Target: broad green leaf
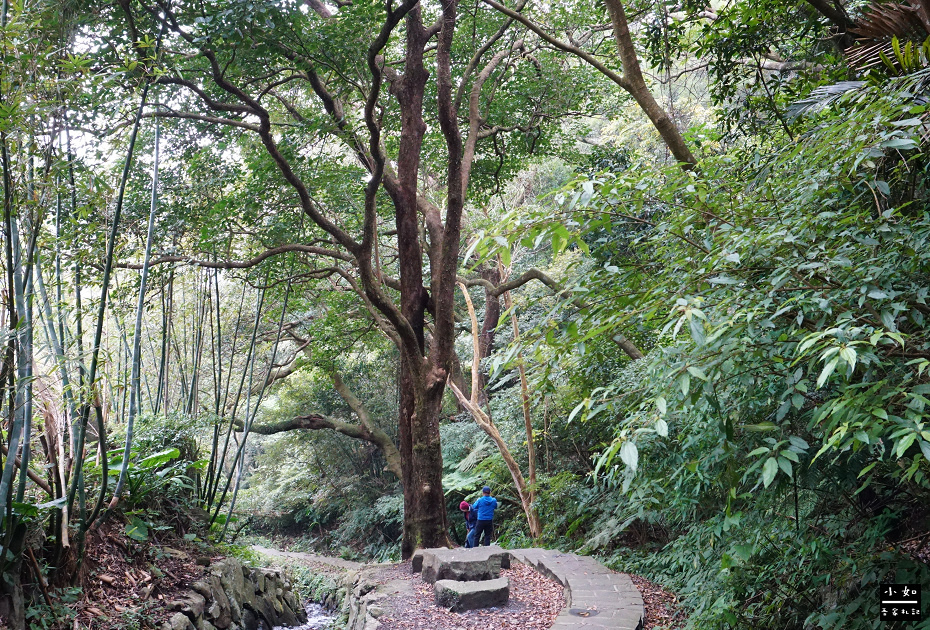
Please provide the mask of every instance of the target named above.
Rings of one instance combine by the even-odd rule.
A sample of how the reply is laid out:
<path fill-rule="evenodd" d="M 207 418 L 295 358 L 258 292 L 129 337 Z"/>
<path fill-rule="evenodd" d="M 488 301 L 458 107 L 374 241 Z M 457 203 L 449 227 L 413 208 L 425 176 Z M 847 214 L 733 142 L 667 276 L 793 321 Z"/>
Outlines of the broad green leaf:
<path fill-rule="evenodd" d="M 850 370 L 853 370 L 855 367 L 857 359 L 857 355 L 855 349 L 849 346 L 844 346 L 846 347 L 841 348 L 839 352 L 840 357 L 850 366 Z"/>
<path fill-rule="evenodd" d="M 788 439 L 792 446 L 802 451 L 805 451 L 809 449 L 809 445 L 804 439 L 797 436 L 790 436 Z"/>
<path fill-rule="evenodd" d="M 917 148 L 918 146 L 917 142 L 910 138 L 895 137 L 884 141 L 880 143 L 880 147 L 901 150 L 907 150 Z"/>
<path fill-rule="evenodd" d="M 662 437 L 668 437 L 668 426 L 666 421 L 662 419 L 658 419 L 656 423 L 656 433 Z"/>
<path fill-rule="evenodd" d="M 920 448 L 922 453 L 927 460 L 930 461 L 930 442 L 921 440 L 920 443 Z"/>
<path fill-rule="evenodd" d="M 148 527 L 142 520 L 134 516 L 126 526 L 125 528 L 125 532 L 128 537 L 134 540 L 142 542 L 148 540 Z"/>
<path fill-rule="evenodd" d="M 176 448 L 170 448 L 142 459 L 139 463 L 139 468 L 147 469 L 160 466 L 180 457 L 180 451 Z"/>
<path fill-rule="evenodd" d="M 790 477 L 794 476 L 793 475 L 791 463 L 790 461 L 783 457 L 778 457 L 777 461 L 780 468 Z"/>
<path fill-rule="evenodd" d="M 917 433 L 909 433 L 899 440 L 896 446 L 895 453 L 898 458 L 902 457 L 907 449 L 912 445 L 917 438 Z"/>
<path fill-rule="evenodd" d="M 35 504 L 13 501 L 11 503 L 13 513 L 23 516 L 33 517 L 38 515 L 39 511 L 37 506 Z"/>
<path fill-rule="evenodd" d="M 692 375 L 699 379 L 704 381 L 708 381 L 708 378 L 701 368 L 694 366 L 688 366 L 687 371 Z"/>
<path fill-rule="evenodd" d="M 697 346 L 703 346 L 706 341 L 706 335 L 703 321 L 699 318 L 695 316 L 691 316 L 689 319 L 689 326 L 692 338 L 693 338 Z"/>
<path fill-rule="evenodd" d="M 753 554 L 755 548 L 753 544 L 739 544 L 732 547 L 733 555 L 745 562 L 749 560 Z"/>
<path fill-rule="evenodd" d="M 840 356 L 833 356 L 826 364 L 817 379 L 817 387 L 821 388 L 833 373 L 837 365 Z"/>
<path fill-rule="evenodd" d="M 857 477 L 858 478 L 860 478 L 865 475 L 875 467 L 879 462 L 875 461 L 877 462 L 873 462 L 862 469 L 859 473 Z"/>
<path fill-rule="evenodd" d="M 774 479 L 778 470 L 778 463 L 775 457 L 769 457 L 764 463 L 762 471 L 762 479 L 764 487 L 768 487 Z"/>
<path fill-rule="evenodd" d="M 620 449 L 620 458 L 628 467 L 634 471 L 637 469 L 638 461 L 638 450 L 635 444 L 629 440 L 623 443 Z"/>
<path fill-rule="evenodd" d="M 44 503 L 38 505 L 38 509 L 62 509 L 67 503 L 67 498 L 68 497 L 64 496 L 57 499 Z"/>

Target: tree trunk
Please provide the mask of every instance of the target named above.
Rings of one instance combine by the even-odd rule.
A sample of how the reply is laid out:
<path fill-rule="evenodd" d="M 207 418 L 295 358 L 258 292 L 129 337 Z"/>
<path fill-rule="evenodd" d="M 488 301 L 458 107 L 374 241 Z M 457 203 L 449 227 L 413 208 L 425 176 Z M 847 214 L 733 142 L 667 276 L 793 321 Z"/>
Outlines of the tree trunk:
<path fill-rule="evenodd" d="M 481 330 L 477 340 L 477 348 L 479 361 L 488 357 L 493 350 L 495 334 L 499 322 L 501 311 L 500 296 L 485 288 L 485 315 Z M 488 375 L 483 369 L 478 374 L 479 378 L 477 382 L 479 387 L 478 402 L 483 407 L 489 403 L 486 388 Z M 494 285 L 500 284 L 501 279 L 500 271 L 495 267 L 488 267 L 480 271 L 481 277 Z"/>
<path fill-rule="evenodd" d="M 428 74 L 423 63 L 423 52 L 428 36 L 422 23 L 421 8 L 417 5 L 406 16 L 406 52 L 404 76 L 394 90 L 401 106 L 402 127 L 397 162 L 397 185 L 388 188 L 395 210 L 400 273 L 401 313 L 415 333 L 418 348 L 401 348 L 400 377 L 399 437 L 404 489 L 404 531 L 401 556 L 408 559 L 417 548 L 444 546 L 448 543 L 445 503 L 442 487 L 442 461 L 439 430 L 441 395 L 428 398 L 425 363 L 425 316 L 429 295 L 424 287 L 417 198 L 417 180 L 426 125 L 423 119 L 423 101 Z"/>
<path fill-rule="evenodd" d="M 696 160 L 674 122 L 660 105 L 656 101 L 644 80 L 630 32 L 624 9 L 621 0 L 605 0 L 612 24 L 623 69 L 623 76 L 628 84 L 626 88 L 649 118 L 675 158 L 683 165 L 692 166 L 696 164 Z"/>
<path fill-rule="evenodd" d="M 472 368 L 472 395 L 469 400 L 454 383 L 449 383 L 450 388 L 463 406 L 468 410 L 478 425 L 495 443 L 514 481 L 515 488 L 526 516 L 531 536 L 535 539 L 541 535 L 541 525 L 534 505 L 535 495 L 532 484 L 528 485 L 519 466 L 490 416 L 478 404 L 477 380 L 478 376 L 478 347 L 475 343 Z M 459 284 L 467 305 L 471 321 L 473 339 L 477 339 L 478 335 L 477 319 L 472 301 L 465 285 Z M 531 479 L 535 480 L 535 453 L 533 447 L 532 428 L 529 422 L 528 408 L 524 404 L 524 411 L 527 424 L 527 432 L 530 449 L 530 469 Z"/>
<path fill-rule="evenodd" d="M 413 413 L 405 419 L 410 441 L 409 457 L 401 459 L 404 465 L 404 534 L 402 546 L 402 557 L 407 560 L 416 549 L 446 546 L 450 545 L 442 481 L 442 459 L 439 428 L 439 419 L 441 408 L 441 398 L 421 396 L 413 402 Z M 402 402 L 410 396 L 402 387 L 401 396 Z M 408 388 L 424 390 L 416 384 L 407 382 Z M 401 409 L 402 414 L 411 407 Z"/>

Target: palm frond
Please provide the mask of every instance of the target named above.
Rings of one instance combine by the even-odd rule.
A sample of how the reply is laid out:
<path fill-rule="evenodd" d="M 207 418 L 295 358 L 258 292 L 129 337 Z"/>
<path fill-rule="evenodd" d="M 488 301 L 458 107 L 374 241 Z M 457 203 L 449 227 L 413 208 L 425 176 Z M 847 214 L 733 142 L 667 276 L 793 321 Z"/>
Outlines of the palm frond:
<path fill-rule="evenodd" d="M 843 81 L 832 84 L 821 86 L 813 90 L 807 98 L 793 102 L 788 108 L 787 113 L 792 119 L 802 115 L 816 113 L 827 108 L 838 100 L 851 92 L 861 89 L 867 85 L 867 81 Z"/>
<path fill-rule="evenodd" d="M 924 42 L 930 34 L 930 0 L 908 0 L 907 3 L 874 2 L 865 9 L 849 32 L 858 38 L 856 43 L 846 49 L 844 53 L 851 68 L 863 75 L 873 69 L 891 64 L 891 70 L 899 72 L 908 70 L 898 67 L 895 42 Z"/>

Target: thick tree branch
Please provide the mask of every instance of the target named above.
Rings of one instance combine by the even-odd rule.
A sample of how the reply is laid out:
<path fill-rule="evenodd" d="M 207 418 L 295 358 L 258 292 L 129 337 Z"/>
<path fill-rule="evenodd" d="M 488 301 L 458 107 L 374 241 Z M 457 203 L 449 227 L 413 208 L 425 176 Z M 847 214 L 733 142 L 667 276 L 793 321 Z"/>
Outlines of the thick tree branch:
<path fill-rule="evenodd" d="M 210 97 L 202 88 L 192 81 L 166 75 L 163 75 L 155 81 L 156 84 L 169 85 L 176 85 L 184 87 L 193 92 L 212 110 L 248 114 L 255 114 L 255 109 L 247 105 L 218 101 Z"/>
<path fill-rule="evenodd" d="M 479 129 L 483 121 L 480 111 L 480 93 L 484 84 L 502 60 L 514 51 L 523 47 L 523 39 L 514 43 L 512 47 L 498 52 L 480 72 L 471 89 L 469 103 L 469 133 L 465 144 L 462 165 L 462 190 L 467 192 L 471 169 L 479 136 Z"/>
<path fill-rule="evenodd" d="M 513 22 L 513 18 L 508 17 L 495 34 L 484 43 L 475 53 L 469 62 L 463 73 L 456 93 L 455 102 L 455 109 L 459 109 L 466 90 L 467 83 L 482 57 L 505 33 Z M 527 0 L 520 0 L 514 10 L 516 12 L 520 12 L 525 7 Z"/>
<path fill-rule="evenodd" d="M 187 112 L 165 111 L 143 113 L 143 118 L 163 118 L 192 120 L 233 127 L 243 128 L 255 132 L 259 131 L 257 125 L 234 119 L 228 118 L 210 116 Z"/>
<path fill-rule="evenodd" d="M 538 35 L 545 41 L 556 48 L 580 58 L 613 81 L 625 90 L 629 90 L 629 85 L 626 79 L 606 66 L 594 57 L 577 47 L 551 36 L 540 27 L 525 16 L 493 0 L 481 0 L 505 15 L 519 22 Z"/>
<path fill-rule="evenodd" d="M 220 269 L 241 269 L 253 267 L 270 257 L 283 253 L 294 252 L 300 252 L 325 256 L 348 262 L 354 260 L 351 256 L 342 252 L 321 247 L 299 244 L 288 244 L 269 249 L 246 261 L 212 261 L 199 259 L 189 256 L 164 256 L 150 261 L 149 266 L 161 264 L 181 262 L 205 268 Z M 122 263 L 114 266 L 121 268 L 141 270 L 142 265 L 135 263 Z"/>
<path fill-rule="evenodd" d="M 558 49 L 578 57 L 599 71 L 631 95 L 646 114 L 665 142 L 672 154 L 684 168 L 691 168 L 696 164 L 696 160 L 674 123 L 667 114 L 655 100 L 644 81 L 622 4 L 619 0 L 605 0 L 612 23 L 623 70 L 622 75 L 610 69 L 593 56 L 574 45 L 558 40 L 525 16 L 512 10 L 493 0 L 481 0 L 500 12 L 519 22 L 538 35 L 546 42 Z"/>
<path fill-rule="evenodd" d="M 450 378 L 448 385 L 461 405 L 465 407 L 478 425 L 495 443 L 511 475 L 527 519 L 531 534 L 534 538 L 539 536 L 541 532 L 540 523 L 535 509 L 533 491 L 528 487 L 519 465 L 516 461 L 490 415 L 483 410 L 478 403 L 478 392 L 480 380 L 478 376 L 479 363 L 478 352 L 478 325 L 474 307 L 466 287 L 459 283 L 468 308 L 473 339 L 472 384 L 471 398 L 467 398 L 455 383 Z"/>
<path fill-rule="evenodd" d="M 295 430 L 321 430 L 330 429 L 352 438 L 368 442 L 379 448 L 384 455 L 387 463 L 387 469 L 401 479 L 400 457 L 395 446 L 388 436 L 382 432 L 373 435 L 365 426 L 351 423 L 318 414 L 311 414 L 277 422 L 260 424 L 256 423 L 251 426 L 250 432 L 265 435 L 270 435 Z M 241 424 L 236 427 L 241 429 Z"/>
<path fill-rule="evenodd" d="M 482 286 L 492 295 L 498 297 L 504 293 L 513 290 L 522 286 L 533 280 L 538 280 L 556 293 L 561 293 L 564 289 L 561 284 L 540 270 L 534 268 L 525 272 L 520 276 L 502 284 L 496 285 L 485 278 L 457 279 L 467 287 Z"/>
<path fill-rule="evenodd" d="M 440 394 L 451 369 L 450 361 L 454 340 L 454 296 L 460 244 L 462 214 L 464 209 L 463 166 L 463 145 L 454 103 L 451 50 L 457 19 L 457 3 L 453 0 L 442 0 L 442 28 L 439 34 L 436 58 L 437 74 L 438 117 L 441 131 L 446 143 L 448 155 L 446 213 L 442 246 L 440 252 L 439 268 L 433 270 L 432 281 L 435 321 L 434 342 L 430 351 L 431 367 L 431 381 L 428 385 Z"/>
<path fill-rule="evenodd" d="M 611 19 L 625 78 L 629 87 L 624 88 L 630 93 L 655 127 L 673 155 L 684 168 L 690 168 L 696 165 L 697 161 L 678 129 L 667 113 L 657 102 L 646 84 L 644 79 L 621 0 L 605 0 Z"/>
<path fill-rule="evenodd" d="M 824 0 L 805 0 L 822 15 L 828 19 L 838 28 L 841 33 L 845 33 L 852 23 L 845 11 L 831 2 Z"/>

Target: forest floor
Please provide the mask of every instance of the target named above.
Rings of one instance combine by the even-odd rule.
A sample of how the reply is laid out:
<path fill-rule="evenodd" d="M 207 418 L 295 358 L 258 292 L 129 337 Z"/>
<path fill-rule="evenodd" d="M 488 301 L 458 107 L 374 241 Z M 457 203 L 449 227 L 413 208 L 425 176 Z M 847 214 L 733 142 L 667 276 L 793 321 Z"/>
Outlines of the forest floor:
<path fill-rule="evenodd" d="M 83 587 L 82 597 L 74 606 L 77 613 L 73 627 L 94 630 L 120 630 L 139 627 L 157 627 L 173 613 L 166 608 L 165 603 L 174 599 L 202 576 L 211 559 L 205 556 L 202 546 L 183 539 L 150 540 L 136 543 L 126 536 L 123 523 L 111 519 L 89 535 L 86 560 L 81 569 Z"/>

